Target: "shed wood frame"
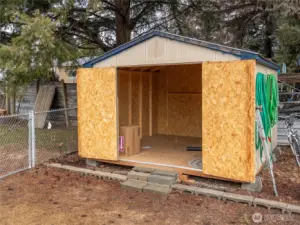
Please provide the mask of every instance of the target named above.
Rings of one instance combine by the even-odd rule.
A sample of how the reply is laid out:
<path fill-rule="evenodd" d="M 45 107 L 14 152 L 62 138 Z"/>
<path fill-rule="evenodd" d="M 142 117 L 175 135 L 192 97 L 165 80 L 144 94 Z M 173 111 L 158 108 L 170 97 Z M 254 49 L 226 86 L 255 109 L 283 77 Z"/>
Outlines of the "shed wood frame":
<path fill-rule="evenodd" d="M 276 74 L 275 65 L 266 60 L 263 64 L 257 53 L 248 53 L 256 56 L 251 60 L 241 60 L 245 56 L 238 58 L 238 51 L 244 51 L 220 46 L 216 50 L 199 44 L 177 40 L 170 38 L 171 34 L 161 33 L 152 33 L 138 42 L 134 40 L 135 44 L 129 47 L 120 46 L 115 54 L 108 53 L 86 64 L 87 68 L 79 69 L 77 73 L 78 95 L 78 116 L 79 154 L 83 157 L 124 165 L 156 167 L 177 171 L 182 174 L 196 175 L 243 182 L 253 182 L 261 167 L 259 152 L 255 148 L 255 78 L 257 72 Z M 141 149 L 141 153 L 133 156 L 119 156 L 118 145 L 119 127 L 123 125 L 139 125 L 142 138 L 142 145 L 151 145 L 152 149 Z M 202 159 L 202 169 L 189 167 L 188 160 Z M 184 149 L 189 145 L 194 146 L 202 145 L 202 152 L 188 152 Z M 272 141 L 273 147 L 277 145 L 275 125 Z M 170 51 L 176 52 L 175 58 L 170 63 Z M 209 62 L 218 55 L 217 59 L 224 62 Z M 207 55 L 203 57 L 204 48 Z"/>

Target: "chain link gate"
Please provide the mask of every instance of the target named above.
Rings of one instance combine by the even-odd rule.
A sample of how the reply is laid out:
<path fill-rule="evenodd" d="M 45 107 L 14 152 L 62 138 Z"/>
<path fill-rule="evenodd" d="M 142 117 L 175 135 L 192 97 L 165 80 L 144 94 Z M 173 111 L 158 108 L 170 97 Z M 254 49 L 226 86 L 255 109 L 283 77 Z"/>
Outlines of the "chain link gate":
<path fill-rule="evenodd" d="M 31 146 L 30 133 L 29 129 L 30 129 L 32 121 L 31 120 L 30 114 L 25 114 L 21 115 L 1 116 L 0 119 L 0 179 L 5 177 L 32 167 L 32 158 L 31 154 L 32 150 Z"/>
<path fill-rule="evenodd" d="M 26 114 L 13 115 L 0 117 L 0 179 L 8 176 L 34 167 L 39 164 L 59 157 L 77 151 L 77 108 L 73 108 L 71 109 L 61 109 L 42 112 L 34 112 L 32 111 Z"/>

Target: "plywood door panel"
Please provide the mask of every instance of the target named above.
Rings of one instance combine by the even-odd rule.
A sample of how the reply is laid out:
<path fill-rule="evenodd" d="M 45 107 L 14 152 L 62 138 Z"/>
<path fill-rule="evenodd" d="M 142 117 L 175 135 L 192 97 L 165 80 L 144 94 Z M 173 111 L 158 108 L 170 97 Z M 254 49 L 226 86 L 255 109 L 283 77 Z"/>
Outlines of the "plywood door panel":
<path fill-rule="evenodd" d="M 78 118 L 78 145 L 79 155 L 86 158 L 113 160 L 117 160 L 118 156 L 117 145 L 117 139 L 118 135 L 117 126 L 117 79 L 116 68 L 90 68 L 86 69 L 79 69 L 77 72 Z"/>
<path fill-rule="evenodd" d="M 203 172 L 210 175 L 236 180 L 245 181 L 249 182 L 254 181 L 255 167 L 254 163 L 255 153 L 254 133 L 255 115 L 255 60 L 248 60 L 246 61 L 222 62 L 213 62 L 203 63 L 202 80 L 202 125 L 203 161 Z"/>

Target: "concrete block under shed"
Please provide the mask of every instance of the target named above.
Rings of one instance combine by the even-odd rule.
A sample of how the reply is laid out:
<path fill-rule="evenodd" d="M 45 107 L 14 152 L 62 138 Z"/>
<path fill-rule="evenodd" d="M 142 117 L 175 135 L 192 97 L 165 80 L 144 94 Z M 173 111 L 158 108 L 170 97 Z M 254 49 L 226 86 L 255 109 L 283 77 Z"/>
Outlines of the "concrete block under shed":
<path fill-rule="evenodd" d="M 261 192 L 263 187 L 261 178 L 258 176 L 257 175 L 255 183 L 242 183 L 241 188 L 242 189 L 247 191 L 256 192 Z"/>
<path fill-rule="evenodd" d="M 100 165 L 101 164 L 97 161 L 92 159 L 85 159 L 85 161 L 86 165 L 96 167 Z"/>

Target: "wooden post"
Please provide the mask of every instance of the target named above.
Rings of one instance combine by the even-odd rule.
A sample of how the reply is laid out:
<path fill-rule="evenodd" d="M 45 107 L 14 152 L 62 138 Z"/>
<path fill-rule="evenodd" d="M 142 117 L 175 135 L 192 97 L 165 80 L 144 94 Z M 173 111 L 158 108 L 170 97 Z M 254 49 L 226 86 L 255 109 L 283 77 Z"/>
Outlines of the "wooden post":
<path fill-rule="evenodd" d="M 152 71 L 149 75 L 149 136 L 152 136 Z"/>
<path fill-rule="evenodd" d="M 140 73 L 139 86 L 139 119 L 140 135 L 141 139 L 143 135 L 141 134 L 143 134 L 142 130 L 143 132 L 142 125 L 142 73 Z"/>
<path fill-rule="evenodd" d="M 129 76 L 128 89 L 128 124 L 131 125 L 132 125 L 132 74 L 133 73 L 129 72 Z"/>
<path fill-rule="evenodd" d="M 69 120 L 67 108 L 67 97 L 66 86 L 63 79 L 61 81 L 62 90 L 63 98 L 64 109 L 65 109 L 64 111 L 65 115 L 66 127 L 69 128 Z"/>

